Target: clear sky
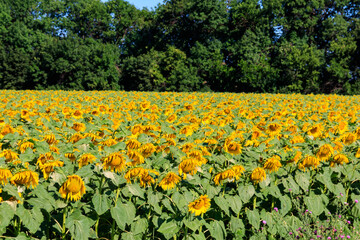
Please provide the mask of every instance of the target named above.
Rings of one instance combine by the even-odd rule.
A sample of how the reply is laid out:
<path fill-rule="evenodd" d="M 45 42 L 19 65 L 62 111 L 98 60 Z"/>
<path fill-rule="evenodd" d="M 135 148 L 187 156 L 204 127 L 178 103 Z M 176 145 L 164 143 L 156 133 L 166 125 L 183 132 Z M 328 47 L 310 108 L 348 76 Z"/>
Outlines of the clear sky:
<path fill-rule="evenodd" d="M 143 9 L 141 8 L 146 7 L 149 9 L 154 8 L 159 3 L 163 3 L 163 0 L 126 0 L 130 3 L 134 5 L 139 9 Z"/>

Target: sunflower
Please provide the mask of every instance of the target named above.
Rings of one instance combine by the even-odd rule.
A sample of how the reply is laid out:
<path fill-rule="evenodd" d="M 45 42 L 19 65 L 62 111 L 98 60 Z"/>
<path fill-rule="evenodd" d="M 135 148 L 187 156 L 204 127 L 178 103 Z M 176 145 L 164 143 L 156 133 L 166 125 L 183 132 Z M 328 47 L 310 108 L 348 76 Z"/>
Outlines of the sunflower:
<path fill-rule="evenodd" d="M 69 141 L 74 144 L 75 143 L 79 141 L 85 137 L 85 136 L 80 133 L 76 132 L 78 133 L 73 134 L 70 139 Z"/>
<path fill-rule="evenodd" d="M 141 145 L 141 143 L 135 139 L 129 139 L 126 143 L 127 148 L 130 149 L 138 149 Z"/>
<path fill-rule="evenodd" d="M 18 155 L 19 154 L 15 152 L 10 149 L 5 149 L 0 155 L 1 158 L 2 156 L 5 157 L 6 161 L 7 162 L 11 162 L 19 158 Z"/>
<path fill-rule="evenodd" d="M 240 144 L 233 141 L 230 141 L 230 142 L 224 145 L 224 151 L 229 153 L 232 154 L 241 154 L 242 150 L 241 151 L 241 146 Z"/>
<path fill-rule="evenodd" d="M 266 174 L 264 169 L 260 167 L 259 167 L 255 169 L 254 169 L 250 177 L 251 181 L 255 182 L 253 183 L 258 183 L 264 181 L 266 178 Z"/>
<path fill-rule="evenodd" d="M 310 168 L 310 167 L 314 169 L 317 168 L 317 167 L 320 163 L 320 159 L 314 156 L 307 156 L 303 159 L 302 163 L 300 163 L 298 167 L 300 168 L 298 169 L 303 169 L 305 172 L 305 168 Z"/>
<path fill-rule="evenodd" d="M 120 172 L 124 170 L 126 166 L 126 160 L 124 156 L 119 152 L 116 152 L 111 154 L 107 157 L 102 159 L 104 169 L 111 169 L 111 171 Z"/>
<path fill-rule="evenodd" d="M 49 135 L 45 135 L 44 140 L 45 141 L 50 145 L 56 143 L 56 139 L 54 134 L 47 134 Z"/>
<path fill-rule="evenodd" d="M 296 163 L 300 160 L 302 156 L 302 152 L 301 151 L 297 151 L 292 159 L 287 162 L 288 163 L 292 163 L 292 162 Z"/>
<path fill-rule="evenodd" d="M 291 144 L 304 143 L 305 141 L 305 139 L 300 135 L 294 135 L 292 139 L 290 141 Z"/>
<path fill-rule="evenodd" d="M 348 145 L 349 145 L 356 141 L 357 139 L 356 135 L 353 133 L 347 133 L 345 134 L 340 137 L 343 144 Z"/>
<path fill-rule="evenodd" d="M 70 175 L 66 181 L 61 187 L 59 191 L 60 195 L 61 193 L 62 198 L 77 201 L 85 194 L 85 189 L 86 191 L 85 185 L 82 179 L 77 175 Z"/>
<path fill-rule="evenodd" d="M 334 164 L 338 164 L 342 165 L 344 163 L 349 163 L 349 161 L 347 157 L 343 154 L 338 154 L 334 156 L 332 161 L 330 162 L 330 166 L 333 167 L 336 165 Z"/>
<path fill-rule="evenodd" d="M 23 153 L 25 152 L 27 148 L 29 148 L 33 149 L 34 147 L 34 143 L 27 141 L 28 142 L 23 142 L 20 146 L 20 152 Z"/>
<path fill-rule="evenodd" d="M 79 159 L 78 160 L 79 168 L 80 168 L 94 162 L 96 159 L 96 157 L 90 153 L 86 153 L 86 154 L 81 155 Z"/>
<path fill-rule="evenodd" d="M 43 173 L 44 177 L 44 179 L 48 179 L 50 173 L 54 171 L 54 167 L 61 167 L 65 164 L 61 161 L 57 161 L 59 160 L 55 161 L 47 162 L 44 164 L 39 165 L 40 169 Z"/>
<path fill-rule="evenodd" d="M 204 158 L 201 150 L 194 150 L 192 151 L 187 153 L 187 157 L 189 158 L 193 158 L 197 159 L 200 164 L 205 164 L 207 163 L 207 159 Z"/>
<path fill-rule="evenodd" d="M 27 186 L 25 187 L 29 188 L 31 184 L 32 189 L 33 188 L 37 185 L 38 185 L 39 178 L 37 173 L 33 171 L 29 170 L 25 170 L 17 173 L 11 177 L 10 181 L 11 183 L 12 184 L 17 186 L 22 185 Z"/>
<path fill-rule="evenodd" d="M 235 178 L 237 178 L 237 176 L 234 171 L 235 170 L 229 169 L 227 170 L 226 170 L 222 172 L 221 172 L 216 175 L 215 176 L 213 180 L 215 184 L 216 185 L 217 185 L 221 184 L 223 180 L 229 179 L 230 181 L 234 179 Z"/>
<path fill-rule="evenodd" d="M 76 122 L 74 122 L 72 128 L 73 129 L 77 132 L 82 132 L 86 130 L 86 127 L 84 123 Z"/>
<path fill-rule="evenodd" d="M 189 212 L 195 213 L 195 216 L 197 216 L 204 213 L 210 208 L 211 204 L 210 205 L 210 200 L 207 195 L 202 195 L 202 196 L 194 201 L 189 203 L 188 208 L 189 206 Z"/>
<path fill-rule="evenodd" d="M 151 143 L 148 143 L 144 145 L 139 148 L 139 152 L 141 153 L 144 158 L 150 157 L 156 150 L 155 146 Z"/>
<path fill-rule="evenodd" d="M 175 186 L 181 179 L 177 174 L 173 172 L 169 172 L 161 181 L 159 184 L 160 188 L 161 186 L 163 190 L 169 190 L 174 188 Z"/>
<path fill-rule="evenodd" d="M 360 148 L 358 148 L 358 149 L 355 156 L 356 158 L 360 158 Z"/>
<path fill-rule="evenodd" d="M 178 171 L 180 176 L 183 175 L 183 179 L 186 179 L 187 174 L 193 175 L 196 174 L 197 170 L 199 166 L 199 163 L 197 159 L 193 158 L 189 158 L 184 160 L 179 164 Z"/>
<path fill-rule="evenodd" d="M 313 126 L 312 126 L 307 130 L 307 134 L 312 137 L 315 138 L 320 137 L 322 133 L 324 128 L 322 124 L 317 124 Z"/>
<path fill-rule="evenodd" d="M 238 179 L 245 170 L 243 166 L 239 165 L 234 165 L 231 169 L 233 170 L 235 174 L 235 178 Z"/>
<path fill-rule="evenodd" d="M 51 152 L 48 152 L 44 154 L 40 154 L 40 155 L 37 161 L 37 165 L 45 164 L 47 161 L 51 161 L 54 160 L 54 157 L 53 157 Z"/>
<path fill-rule="evenodd" d="M 330 144 L 326 144 L 322 146 L 321 146 L 316 155 L 321 161 L 325 161 L 329 160 L 329 159 L 334 153 L 334 149 Z"/>
<path fill-rule="evenodd" d="M 127 153 L 128 157 L 132 160 L 131 162 L 127 163 L 128 165 L 133 166 L 138 165 L 144 163 L 145 160 L 141 153 L 137 152 L 139 151 L 129 149 Z"/>
<path fill-rule="evenodd" d="M 276 155 L 272 157 L 267 160 L 264 165 L 264 169 L 268 170 L 271 174 L 271 172 L 275 172 L 279 170 L 278 169 L 282 166 L 280 162 L 280 157 L 277 155 Z"/>
<path fill-rule="evenodd" d="M 280 124 L 276 123 L 272 123 L 270 124 L 269 124 L 266 130 L 266 133 L 270 136 L 274 136 L 279 134 L 281 130 L 282 126 Z"/>
<path fill-rule="evenodd" d="M 0 182 L 3 186 L 4 185 L 8 183 L 8 179 L 12 177 L 13 176 L 10 170 L 6 169 L 0 169 Z"/>
<path fill-rule="evenodd" d="M 142 187 L 146 187 L 148 185 L 155 183 L 155 179 L 152 178 L 150 174 L 151 173 L 156 175 L 160 175 L 159 174 L 157 171 L 149 169 L 145 169 L 141 167 L 137 167 L 139 168 L 135 168 L 128 170 L 129 171 L 125 174 L 125 178 L 129 184 L 130 182 L 131 184 L 132 180 L 139 180 Z"/>

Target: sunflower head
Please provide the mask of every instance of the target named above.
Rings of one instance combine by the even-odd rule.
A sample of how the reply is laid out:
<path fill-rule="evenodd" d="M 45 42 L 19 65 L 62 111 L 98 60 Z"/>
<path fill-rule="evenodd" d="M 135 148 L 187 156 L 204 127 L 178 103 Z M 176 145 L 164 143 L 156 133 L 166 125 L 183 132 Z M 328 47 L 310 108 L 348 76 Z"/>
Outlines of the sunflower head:
<path fill-rule="evenodd" d="M 159 184 L 160 188 L 161 186 L 163 190 L 166 190 L 173 189 L 175 186 L 181 179 L 177 174 L 173 172 L 169 172 L 161 181 Z"/>
<path fill-rule="evenodd" d="M 78 160 L 79 168 L 80 168 L 94 162 L 96 159 L 96 157 L 90 153 L 88 153 L 81 155 L 81 156 Z"/>
<path fill-rule="evenodd" d="M 343 154 L 338 154 L 336 155 L 335 155 L 333 159 L 330 163 L 331 168 L 332 167 L 336 165 L 334 164 L 338 164 L 341 165 L 345 163 L 349 163 L 349 161 L 347 157 Z"/>
<path fill-rule="evenodd" d="M 314 156 L 307 156 L 303 159 L 302 163 L 300 163 L 298 167 L 301 169 L 305 170 L 305 168 L 313 168 L 313 169 L 317 168 L 320 163 L 320 159 Z"/>
<path fill-rule="evenodd" d="M 271 172 L 275 172 L 279 170 L 278 169 L 282 166 L 280 162 L 280 157 L 277 155 L 276 155 L 272 157 L 267 160 L 264 165 L 264 169 L 268 170 L 271 174 Z"/>
<path fill-rule="evenodd" d="M 12 177 L 13 176 L 11 172 L 9 171 L 11 170 L 5 169 L 0 169 L 0 182 L 3 186 L 4 185 L 8 183 L 8 179 Z"/>
<path fill-rule="evenodd" d="M 195 216 L 197 216 L 204 213 L 210 208 L 211 204 L 210 205 L 210 200 L 207 195 L 202 195 L 202 196 L 194 201 L 189 203 L 188 208 L 189 208 L 189 212 L 194 213 L 195 213 Z"/>
<path fill-rule="evenodd" d="M 325 145 L 321 146 L 316 155 L 321 161 L 327 161 L 334 153 L 334 148 L 329 144 L 323 144 Z"/>
<path fill-rule="evenodd" d="M 66 181 L 61 187 L 59 191 L 59 192 L 64 199 L 69 199 L 73 201 L 78 201 L 85 193 L 85 189 L 86 191 L 85 185 L 82 179 L 77 175 L 70 175 Z"/>
<path fill-rule="evenodd" d="M 266 174 L 264 169 L 260 167 L 259 167 L 255 169 L 254 169 L 250 177 L 251 181 L 255 182 L 253 183 L 258 183 L 264 181 L 266 178 Z"/>
<path fill-rule="evenodd" d="M 11 184 L 18 186 L 25 186 L 28 188 L 31 186 L 33 188 L 37 185 L 38 185 L 39 178 L 37 173 L 33 171 L 29 170 L 25 170 L 17 173 L 11 177 Z"/>
<path fill-rule="evenodd" d="M 111 154 L 107 157 L 102 159 L 104 169 L 111 169 L 111 171 L 120 172 L 124 170 L 126 166 L 126 160 L 124 156 L 119 152 L 116 152 Z"/>

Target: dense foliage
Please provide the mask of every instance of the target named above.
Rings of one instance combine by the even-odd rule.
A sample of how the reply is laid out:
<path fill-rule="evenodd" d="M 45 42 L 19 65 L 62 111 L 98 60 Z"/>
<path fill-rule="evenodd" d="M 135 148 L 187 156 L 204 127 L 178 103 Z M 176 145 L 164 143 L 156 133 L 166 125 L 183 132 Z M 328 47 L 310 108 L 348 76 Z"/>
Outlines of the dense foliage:
<path fill-rule="evenodd" d="M 161 93 L 110 91 L 4 91 L 0 95 L 1 116 L 0 121 L 0 239 L 118 239 L 131 240 L 154 239 L 187 239 L 196 240 L 249 239 L 253 240 L 278 239 L 360 239 L 360 151 L 359 96 L 279 94 Z"/>
<path fill-rule="evenodd" d="M 266 1 L 250 0 L 166 0 L 154 9 L 138 9 L 124 0 L 48 0 L 44 1 L 32 0 L 1 0 L 0 5 L 0 89 L 34 89 L 123 90 L 186 91 L 208 91 L 325 93 L 360 94 L 360 1 L 336 0 L 270 0 Z"/>

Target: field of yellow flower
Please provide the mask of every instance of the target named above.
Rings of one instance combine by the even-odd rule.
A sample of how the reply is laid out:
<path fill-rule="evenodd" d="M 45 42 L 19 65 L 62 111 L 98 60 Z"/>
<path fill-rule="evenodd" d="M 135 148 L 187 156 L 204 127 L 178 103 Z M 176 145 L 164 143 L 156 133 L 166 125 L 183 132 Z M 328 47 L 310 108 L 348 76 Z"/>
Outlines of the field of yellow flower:
<path fill-rule="evenodd" d="M 360 195 L 360 114 L 360 96 L 241 94 L 221 93 L 178 93 L 45 91 L 0 91 L 0 238 L 17 237 L 23 239 L 220 239 L 337 239 L 344 238 L 359 239 Z"/>

